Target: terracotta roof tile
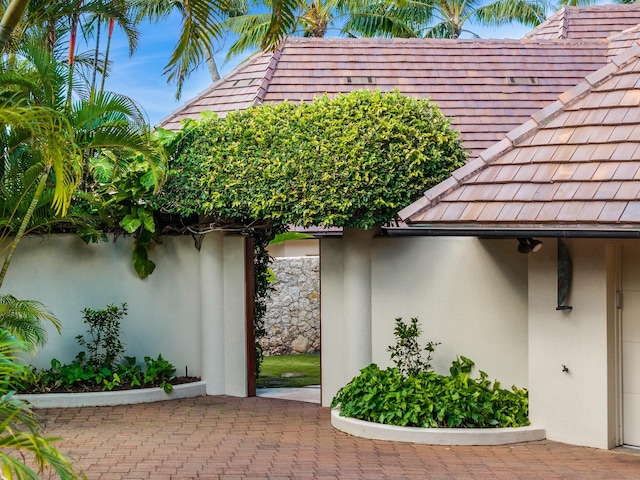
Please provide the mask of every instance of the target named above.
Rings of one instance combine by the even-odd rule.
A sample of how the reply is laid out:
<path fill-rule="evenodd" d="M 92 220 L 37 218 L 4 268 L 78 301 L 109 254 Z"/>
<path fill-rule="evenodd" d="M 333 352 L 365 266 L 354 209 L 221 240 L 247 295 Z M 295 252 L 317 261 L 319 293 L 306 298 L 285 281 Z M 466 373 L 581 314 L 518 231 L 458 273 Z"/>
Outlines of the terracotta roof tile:
<path fill-rule="evenodd" d="M 210 110 L 223 115 L 229 110 L 243 109 L 255 104 L 284 101 L 308 101 L 324 93 L 334 94 L 364 88 L 386 91 L 397 89 L 406 94 L 421 98 L 431 98 L 452 121 L 452 126 L 460 131 L 466 148 L 470 149 L 473 156 L 505 137 L 505 133 L 528 121 L 531 114 L 553 101 L 561 93 L 577 84 L 589 73 L 605 65 L 607 58 L 607 44 L 601 41 L 591 41 L 483 40 L 395 39 L 347 39 L 331 38 L 319 39 L 289 38 L 275 54 L 260 54 L 252 58 L 161 122 L 163 128 L 178 129 L 183 118 L 196 118 L 202 110 Z"/>
<path fill-rule="evenodd" d="M 636 44 L 606 67 L 587 76 L 591 82 L 564 95 L 560 110 L 555 104 L 532 116 L 540 123 L 529 127 L 530 133 L 520 129 L 517 135 L 508 134 L 506 138 L 513 138 L 512 145 L 500 147 L 509 153 L 485 158 L 484 152 L 479 153 L 485 169 L 475 177 L 473 188 L 477 191 L 490 191 L 489 186 L 501 185 L 494 199 L 465 195 L 464 190 L 470 186 L 466 180 L 459 180 L 455 191 L 462 191 L 457 200 L 451 200 L 447 195 L 431 198 L 431 205 L 457 205 L 456 211 L 467 212 L 463 217 L 445 219 L 430 215 L 430 224 L 441 228 L 483 230 L 530 228 L 534 223 L 536 229 L 593 231 L 616 232 L 620 235 L 635 235 L 640 229 L 640 95 L 636 86 L 640 73 L 640 45 Z M 409 225 L 422 223 L 422 217 L 429 214 L 429 204 L 422 203 L 410 216 L 399 214 Z M 473 212 L 482 211 L 481 218 L 469 224 Z M 623 37 L 617 37 L 618 45 L 623 43 Z M 512 172 L 519 166 L 517 173 Z"/>
<path fill-rule="evenodd" d="M 600 185 L 591 182 L 585 183 L 580 183 L 574 195 L 574 199 L 585 200 L 590 200 L 594 198 L 598 191 Z"/>
<path fill-rule="evenodd" d="M 640 197 L 640 182 L 635 182 L 629 181 L 627 182 L 623 182 L 621 186 L 618 190 L 613 198 L 615 200 L 629 200 L 636 199 Z"/>
<path fill-rule="evenodd" d="M 606 182 L 598 184 L 594 182 L 589 184 L 594 186 L 592 187 L 597 187 L 597 190 L 593 196 L 594 199 L 599 200 L 604 200 L 606 201 L 615 198 L 622 185 L 622 182 Z"/>

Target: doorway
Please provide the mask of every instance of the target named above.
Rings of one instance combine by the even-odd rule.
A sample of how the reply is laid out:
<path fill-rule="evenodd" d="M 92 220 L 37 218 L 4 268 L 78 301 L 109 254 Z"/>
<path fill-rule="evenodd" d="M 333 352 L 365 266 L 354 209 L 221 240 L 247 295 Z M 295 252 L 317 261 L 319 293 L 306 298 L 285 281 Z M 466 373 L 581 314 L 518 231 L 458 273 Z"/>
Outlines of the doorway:
<path fill-rule="evenodd" d="M 316 403 L 320 403 L 320 378 L 319 371 L 320 349 L 320 298 L 319 255 L 318 240 L 313 238 L 301 240 L 290 240 L 270 246 L 272 291 L 266 302 L 266 310 L 264 318 L 264 328 L 266 335 L 258 340 L 263 354 L 259 377 L 255 378 L 256 389 L 254 395 L 261 397 L 281 398 Z M 256 340 L 252 338 L 247 342 L 252 344 Z"/>

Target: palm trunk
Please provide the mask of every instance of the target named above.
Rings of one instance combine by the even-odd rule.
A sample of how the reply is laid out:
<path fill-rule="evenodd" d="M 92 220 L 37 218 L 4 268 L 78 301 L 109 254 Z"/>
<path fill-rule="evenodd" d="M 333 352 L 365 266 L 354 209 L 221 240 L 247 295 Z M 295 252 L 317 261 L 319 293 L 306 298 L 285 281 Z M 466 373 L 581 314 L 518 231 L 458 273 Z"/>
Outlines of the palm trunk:
<path fill-rule="evenodd" d="M 72 22 L 70 35 L 69 54 L 68 60 L 69 64 L 68 77 L 68 85 L 66 105 L 67 109 L 71 110 L 72 95 L 74 62 L 76 41 L 77 35 L 78 15 L 74 13 L 72 16 Z"/>
<path fill-rule="evenodd" d="M 29 2 L 29 0 L 12 0 L 5 11 L 1 21 L 0 22 L 0 50 L 4 49 L 13 31 L 20 21 L 23 13 Z"/>
<path fill-rule="evenodd" d="M 91 86 L 92 96 L 95 92 L 98 65 L 99 51 L 101 36 L 101 22 L 102 16 L 98 14 L 97 19 L 96 44 L 94 53 L 93 68 Z"/>
<path fill-rule="evenodd" d="M 110 17 L 109 24 L 108 37 L 105 55 L 102 77 L 100 92 L 104 91 L 105 80 L 107 75 L 107 71 L 111 42 L 112 37 L 114 28 L 114 19 Z"/>
<path fill-rule="evenodd" d="M 41 176 L 33 198 L 26 213 L 23 218 L 17 233 L 12 241 L 8 252 L 4 260 L 2 268 L 0 271 L 0 289 L 6 276 L 7 270 L 11 261 L 15 251 L 23 236 L 44 191 L 51 167 L 51 163 L 45 167 L 45 168 Z"/>
<path fill-rule="evenodd" d="M 208 65 L 212 80 L 212 83 L 214 83 L 220 79 L 220 74 L 215 61 L 213 57 L 213 55 L 208 55 L 207 58 L 207 65 Z"/>

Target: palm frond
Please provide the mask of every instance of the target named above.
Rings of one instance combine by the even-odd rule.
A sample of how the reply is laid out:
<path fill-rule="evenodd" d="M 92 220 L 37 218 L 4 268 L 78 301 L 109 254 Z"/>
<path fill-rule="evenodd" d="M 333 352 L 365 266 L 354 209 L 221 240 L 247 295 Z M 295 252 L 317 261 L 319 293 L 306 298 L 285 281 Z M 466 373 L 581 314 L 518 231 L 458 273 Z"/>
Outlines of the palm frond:
<path fill-rule="evenodd" d="M 210 1 L 204 0 L 183 0 L 184 7 L 183 20 L 183 27 L 177 44 L 164 70 L 169 82 L 175 82 L 177 87 L 176 98 L 180 97 L 184 81 L 195 69 L 203 61 L 209 56 L 213 57 L 215 50 L 214 41 L 222 37 L 222 30 L 220 25 L 221 13 L 226 9 L 226 2 L 219 0 Z"/>
<path fill-rule="evenodd" d="M 299 16 L 298 13 L 301 6 L 300 0 L 274 0 L 272 6 L 271 17 L 269 25 L 260 45 L 262 50 L 268 51 L 277 49 L 285 37 L 295 31 Z"/>
<path fill-rule="evenodd" d="M 270 23 L 270 14 L 249 14 L 227 19 L 221 24 L 225 29 L 231 32 L 238 34 L 237 40 L 230 45 L 227 55 L 227 60 L 248 50 L 254 50 L 260 47 L 262 41 L 268 30 Z"/>
<path fill-rule="evenodd" d="M 533 27 L 543 22 L 546 18 L 546 2 L 542 1 L 526 0 L 498 0 L 481 7 L 475 10 L 473 17 L 479 25 L 490 26 L 499 26 L 514 23 L 520 23 L 527 26 Z"/>
<path fill-rule="evenodd" d="M 32 300 L 19 300 L 11 295 L 2 295 L 0 298 L 0 328 L 13 334 L 17 339 L 26 343 L 34 347 L 38 345 L 44 345 L 48 337 L 47 331 L 44 325 L 47 323 L 52 325 L 59 333 L 61 330 L 61 323 L 57 317 L 40 302 Z"/>

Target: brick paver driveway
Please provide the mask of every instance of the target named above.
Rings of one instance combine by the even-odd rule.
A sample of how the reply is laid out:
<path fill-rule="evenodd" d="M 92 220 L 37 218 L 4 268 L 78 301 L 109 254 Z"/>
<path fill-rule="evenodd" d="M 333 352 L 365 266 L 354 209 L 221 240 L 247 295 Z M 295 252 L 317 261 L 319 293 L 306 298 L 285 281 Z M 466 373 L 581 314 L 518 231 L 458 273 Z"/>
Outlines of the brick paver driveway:
<path fill-rule="evenodd" d="M 190 399 L 131 406 L 42 410 L 38 412 L 46 423 L 45 435 L 64 437 L 59 447 L 73 456 L 90 479 L 266 479 L 530 479 L 640 479 L 640 455 L 616 451 L 612 452 L 571 446 L 548 441 L 493 447 L 449 447 L 417 445 L 360 439 L 334 430 L 330 425 L 329 410 L 314 404 L 262 398 L 243 399 L 219 396 Z"/>

